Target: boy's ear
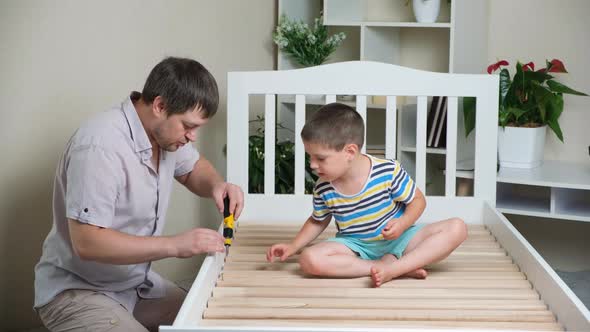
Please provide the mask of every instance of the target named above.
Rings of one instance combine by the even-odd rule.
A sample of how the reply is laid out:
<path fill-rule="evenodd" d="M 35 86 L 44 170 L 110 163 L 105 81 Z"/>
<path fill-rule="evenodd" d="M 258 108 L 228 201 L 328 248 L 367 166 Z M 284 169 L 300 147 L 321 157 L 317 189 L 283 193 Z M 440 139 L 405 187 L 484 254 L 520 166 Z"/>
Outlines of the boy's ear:
<path fill-rule="evenodd" d="M 343 149 L 345 152 L 350 158 L 352 160 L 360 150 L 357 144 L 351 144 L 353 143 L 345 145 Z"/>

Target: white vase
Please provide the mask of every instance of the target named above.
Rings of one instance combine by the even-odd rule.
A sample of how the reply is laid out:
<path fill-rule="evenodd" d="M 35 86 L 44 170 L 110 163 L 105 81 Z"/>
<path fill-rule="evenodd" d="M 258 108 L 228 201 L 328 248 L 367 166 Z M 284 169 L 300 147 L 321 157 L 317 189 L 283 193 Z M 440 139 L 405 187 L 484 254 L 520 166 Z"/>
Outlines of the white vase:
<path fill-rule="evenodd" d="M 417 22 L 422 23 L 433 23 L 437 20 L 440 10 L 440 0 L 413 0 L 413 11 Z"/>
<path fill-rule="evenodd" d="M 519 127 L 498 127 L 498 144 L 499 162 L 501 167 L 518 168 L 535 168 L 542 164 L 547 126 L 533 128 Z"/>

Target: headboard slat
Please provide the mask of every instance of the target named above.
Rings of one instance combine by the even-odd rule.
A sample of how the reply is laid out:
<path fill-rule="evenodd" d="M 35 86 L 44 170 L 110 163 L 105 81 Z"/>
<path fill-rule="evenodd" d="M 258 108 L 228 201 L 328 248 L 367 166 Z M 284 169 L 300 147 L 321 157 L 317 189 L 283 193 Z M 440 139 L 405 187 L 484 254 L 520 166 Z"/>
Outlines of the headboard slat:
<path fill-rule="evenodd" d="M 418 96 L 417 101 L 416 137 L 416 180 L 416 185 L 426 194 L 426 148 L 427 106 L 427 96 Z"/>
<path fill-rule="evenodd" d="M 446 160 L 445 191 L 445 196 L 450 197 L 454 197 L 456 194 L 456 167 L 457 145 L 457 131 L 458 101 L 457 97 L 448 97 L 447 106 L 447 126 L 446 149 Z"/>
<path fill-rule="evenodd" d="M 367 118 L 367 100 L 366 96 L 362 95 L 357 95 L 356 98 L 356 110 L 361 116 L 362 117 L 365 124 L 365 128 L 366 128 Z M 361 152 L 365 153 L 366 151 L 366 129 L 365 131 L 365 135 L 364 139 L 365 145 L 364 143 L 361 149 Z"/>
<path fill-rule="evenodd" d="M 295 181 L 294 186 L 295 194 L 304 194 L 305 186 L 305 182 L 304 178 L 305 172 L 305 153 L 303 143 L 300 137 L 301 130 L 302 130 L 305 123 L 305 95 L 296 95 L 295 118 L 295 135 L 294 139 L 295 143 Z"/>
<path fill-rule="evenodd" d="M 271 195 L 275 193 L 275 144 L 276 128 L 275 111 L 276 107 L 275 100 L 276 99 L 274 94 L 266 94 L 265 99 L 265 148 L 264 153 L 265 157 L 264 159 L 265 163 L 264 172 L 264 195 Z"/>
<path fill-rule="evenodd" d="M 385 155 L 387 159 L 396 159 L 397 125 L 397 101 L 395 96 L 387 96 L 386 99 L 386 129 L 385 136 Z"/>

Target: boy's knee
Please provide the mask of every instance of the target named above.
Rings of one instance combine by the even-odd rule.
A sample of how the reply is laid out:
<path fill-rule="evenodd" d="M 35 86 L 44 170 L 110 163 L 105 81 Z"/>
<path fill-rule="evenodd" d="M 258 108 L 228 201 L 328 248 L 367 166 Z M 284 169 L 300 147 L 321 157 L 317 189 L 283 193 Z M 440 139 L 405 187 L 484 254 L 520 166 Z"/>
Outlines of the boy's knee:
<path fill-rule="evenodd" d="M 303 272 L 307 274 L 314 275 L 319 275 L 321 272 L 321 264 L 318 256 L 308 249 L 304 249 L 300 255 L 299 260 L 300 267 Z"/>
<path fill-rule="evenodd" d="M 464 221 L 460 218 L 452 218 L 450 221 L 450 227 L 449 227 L 451 232 L 458 241 L 463 242 L 467 237 L 467 226 Z"/>

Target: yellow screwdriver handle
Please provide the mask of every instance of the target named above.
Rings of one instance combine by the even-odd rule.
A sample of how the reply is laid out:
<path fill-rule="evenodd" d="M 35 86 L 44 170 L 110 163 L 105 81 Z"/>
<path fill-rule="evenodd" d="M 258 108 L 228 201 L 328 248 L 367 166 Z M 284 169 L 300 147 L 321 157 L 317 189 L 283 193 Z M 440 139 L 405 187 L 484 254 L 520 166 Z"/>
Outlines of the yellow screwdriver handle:
<path fill-rule="evenodd" d="M 224 217 L 223 224 L 224 222 L 223 234 L 225 241 L 224 239 L 224 244 L 225 246 L 229 246 L 232 244 L 232 240 L 234 235 L 234 218 L 233 214 L 230 213 L 229 208 L 229 198 L 225 196 L 224 201 Z"/>

